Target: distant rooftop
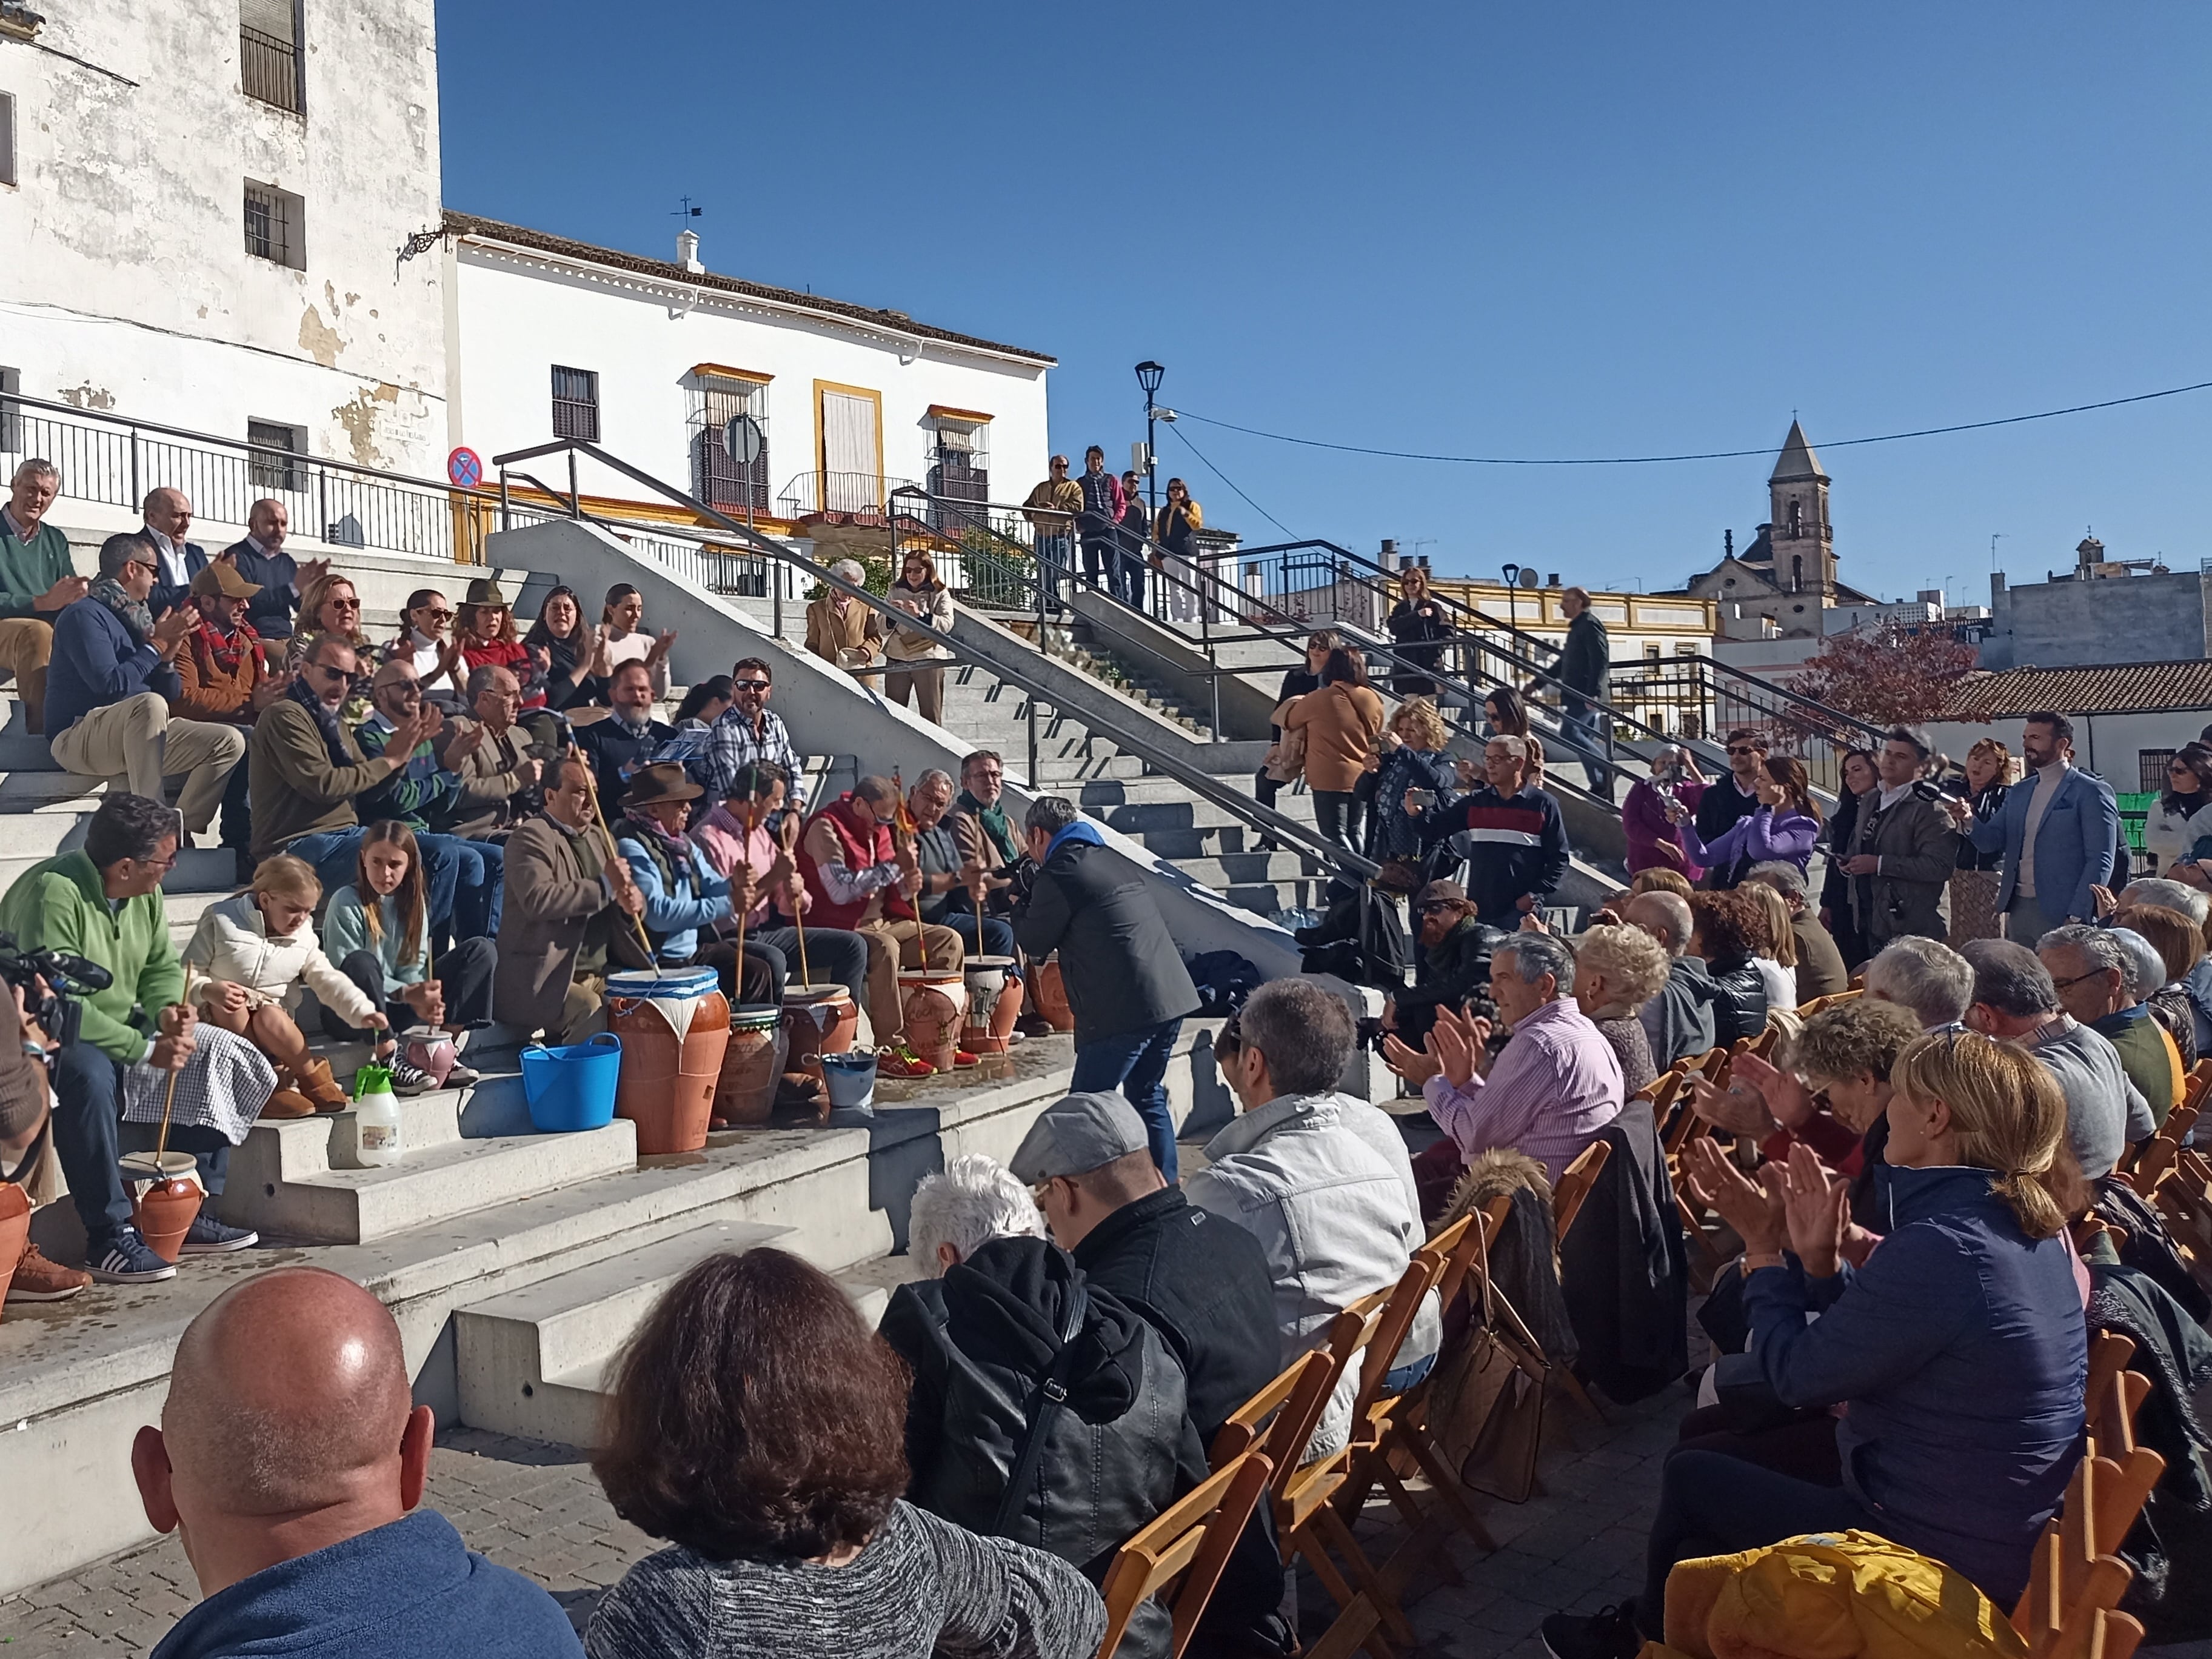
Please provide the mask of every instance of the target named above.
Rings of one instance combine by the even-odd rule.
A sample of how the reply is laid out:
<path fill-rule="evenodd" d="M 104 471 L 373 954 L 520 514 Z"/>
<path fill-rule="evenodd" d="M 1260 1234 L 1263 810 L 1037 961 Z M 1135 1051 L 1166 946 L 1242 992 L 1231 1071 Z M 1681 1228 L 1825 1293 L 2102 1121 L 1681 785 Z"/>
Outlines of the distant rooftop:
<path fill-rule="evenodd" d="M 2136 714 L 2212 708 L 2212 660 L 2191 659 L 2042 669 L 2032 666 L 1970 674 L 1960 681 L 1952 696 L 1948 717 L 1979 720 L 2016 718 L 2041 710 L 2054 709 L 2073 715 Z"/>
<path fill-rule="evenodd" d="M 568 258 L 629 270 L 695 288 L 703 288 L 794 306 L 907 335 L 1024 358 L 1046 367 L 1057 365 L 1051 356 L 916 322 L 904 313 L 862 306 L 817 295 L 745 281 L 710 271 L 694 271 L 672 260 L 655 259 L 447 209 L 443 216 L 447 233 L 501 242 Z"/>

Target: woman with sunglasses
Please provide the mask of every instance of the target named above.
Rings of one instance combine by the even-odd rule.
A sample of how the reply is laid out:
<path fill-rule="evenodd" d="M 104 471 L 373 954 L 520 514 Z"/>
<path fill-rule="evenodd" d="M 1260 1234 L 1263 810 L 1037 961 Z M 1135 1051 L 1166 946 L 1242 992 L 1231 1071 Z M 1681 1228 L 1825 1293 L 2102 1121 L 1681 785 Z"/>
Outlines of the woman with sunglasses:
<path fill-rule="evenodd" d="M 465 682 L 461 642 L 452 637 L 452 627 L 457 614 L 453 603 L 437 589 L 425 588 L 411 592 L 402 614 L 402 633 L 385 649 L 385 661 L 408 660 L 413 665 L 423 697 L 449 714 L 465 712 Z"/>
<path fill-rule="evenodd" d="M 1153 555 L 1155 568 L 1162 573 L 1167 617 L 1170 622 L 1187 623 L 1197 620 L 1199 601 L 1198 553 L 1194 534 L 1204 526 L 1202 508 L 1189 495 L 1184 479 L 1170 477 L 1166 487 L 1166 497 L 1154 523 L 1152 538 L 1165 552 Z"/>
<path fill-rule="evenodd" d="M 367 718 L 371 710 L 368 690 L 382 658 L 362 629 L 362 611 L 357 592 L 349 578 L 327 572 L 310 583 L 302 598 L 300 626 L 288 641 L 287 665 L 295 679 L 301 676 L 314 643 L 325 637 L 341 640 L 353 648 L 356 657 L 349 694 L 339 718 L 348 731 Z"/>
<path fill-rule="evenodd" d="M 2212 748 L 2200 742 L 2185 744 L 2169 762 L 2167 787 L 2146 817 L 2143 847 L 2153 859 L 2157 874 L 2170 875 L 2177 864 L 2194 865 L 2198 860 L 2198 844 L 2212 837 Z"/>

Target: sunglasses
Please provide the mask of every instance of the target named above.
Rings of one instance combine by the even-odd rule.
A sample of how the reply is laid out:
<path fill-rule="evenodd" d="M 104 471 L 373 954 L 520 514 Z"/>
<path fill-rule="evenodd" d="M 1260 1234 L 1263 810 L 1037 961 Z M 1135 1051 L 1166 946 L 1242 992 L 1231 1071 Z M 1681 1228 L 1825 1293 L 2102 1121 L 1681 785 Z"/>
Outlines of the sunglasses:
<path fill-rule="evenodd" d="M 733 681 L 733 690 L 768 690 L 770 687 L 771 682 L 764 679 L 747 679 Z"/>
<path fill-rule="evenodd" d="M 1462 908 L 1457 901 L 1440 900 L 1421 903 L 1416 906 L 1417 914 L 1425 915 L 1454 911 Z"/>
<path fill-rule="evenodd" d="M 340 598 L 333 597 L 325 600 L 325 606 L 343 610 L 360 611 L 361 604 L 357 598 Z"/>
<path fill-rule="evenodd" d="M 1747 757 L 1764 754 L 1768 751 L 1763 749 L 1751 746 L 1733 745 L 1727 747 L 1726 753 L 1732 757 Z"/>

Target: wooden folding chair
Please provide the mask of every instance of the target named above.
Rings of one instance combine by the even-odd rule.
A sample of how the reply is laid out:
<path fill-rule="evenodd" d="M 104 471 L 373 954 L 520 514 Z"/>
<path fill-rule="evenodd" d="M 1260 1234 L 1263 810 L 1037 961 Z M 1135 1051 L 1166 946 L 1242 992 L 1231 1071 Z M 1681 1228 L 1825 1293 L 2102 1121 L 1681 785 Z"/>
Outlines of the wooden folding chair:
<path fill-rule="evenodd" d="M 1596 1140 L 1585 1148 L 1562 1173 L 1553 1189 L 1555 1240 L 1563 1240 L 1610 1156 L 1611 1147 L 1608 1142 Z"/>
<path fill-rule="evenodd" d="M 1218 1469 L 1261 1441 L 1272 1468 L 1267 1493 L 1285 1567 L 1302 1556 L 1340 1609 L 1328 1633 L 1306 1651 L 1340 1658 L 1364 1645 L 1374 1659 L 1395 1659 L 1390 1638 L 1414 1646 L 1415 1638 L 1401 1611 L 1383 1590 L 1375 1569 L 1329 1500 L 1346 1480 L 1351 1447 L 1301 1463 L 1332 1394 L 1355 1357 L 1372 1341 L 1389 1301 L 1387 1294 L 1339 1313 L 1327 1328 L 1324 1341 L 1234 1413 L 1216 1437 L 1212 1461 Z M 1342 1556 L 1358 1588 L 1337 1568 L 1330 1551 Z"/>
<path fill-rule="evenodd" d="M 2194 1121 L 2194 1116 L 2204 1105 L 2208 1093 L 2212 1093 L 2212 1055 L 2200 1060 L 2187 1075 L 2185 1096 L 2182 1105 L 2176 1109 L 2176 1113 L 2185 1110 L 2191 1113 L 2191 1123 Z M 2169 1125 L 2173 1121 L 2170 1115 Z"/>
<path fill-rule="evenodd" d="M 2128 1336 L 2110 1331 L 2092 1331 L 2089 1342 L 2089 1360 L 2084 1401 L 2090 1415 L 2089 1430 L 2094 1437 L 2098 1429 L 2097 1413 L 2112 1379 L 2124 1374 L 2136 1346 Z"/>
<path fill-rule="evenodd" d="M 2194 1149 L 2180 1149 L 2150 1195 L 2151 1200 L 2163 1218 L 2176 1244 L 2197 1280 L 2212 1289 L 2212 1165 Z"/>
<path fill-rule="evenodd" d="M 1109 1620 L 1098 1659 L 1111 1659 L 1138 1607 L 1148 1598 L 1163 1594 L 1180 1581 L 1170 1607 L 1173 1632 L 1170 1659 L 1180 1659 L 1273 1469 L 1266 1454 L 1253 1449 L 1233 1459 L 1121 1546 L 1101 1587 Z"/>

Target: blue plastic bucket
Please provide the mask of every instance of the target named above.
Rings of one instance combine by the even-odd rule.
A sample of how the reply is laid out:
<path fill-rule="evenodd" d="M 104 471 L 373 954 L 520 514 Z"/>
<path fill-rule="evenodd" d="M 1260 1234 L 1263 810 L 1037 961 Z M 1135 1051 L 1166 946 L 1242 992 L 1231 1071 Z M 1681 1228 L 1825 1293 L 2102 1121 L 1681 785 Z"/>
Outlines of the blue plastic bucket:
<path fill-rule="evenodd" d="M 871 1052 L 820 1055 L 825 1085 L 832 1109 L 872 1113 L 878 1073 L 877 1056 Z"/>
<path fill-rule="evenodd" d="M 529 1115 L 534 1129 L 542 1133 L 567 1133 L 601 1128 L 612 1122 L 622 1054 L 620 1037 L 611 1033 L 600 1033 L 585 1043 L 552 1048 L 532 1046 L 521 1051 L 520 1062 Z"/>

